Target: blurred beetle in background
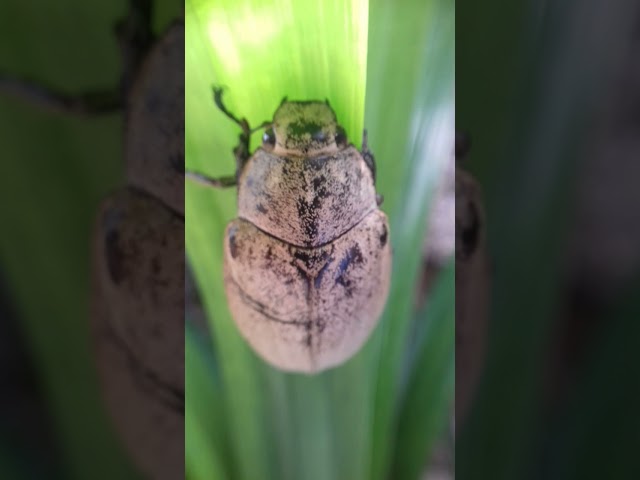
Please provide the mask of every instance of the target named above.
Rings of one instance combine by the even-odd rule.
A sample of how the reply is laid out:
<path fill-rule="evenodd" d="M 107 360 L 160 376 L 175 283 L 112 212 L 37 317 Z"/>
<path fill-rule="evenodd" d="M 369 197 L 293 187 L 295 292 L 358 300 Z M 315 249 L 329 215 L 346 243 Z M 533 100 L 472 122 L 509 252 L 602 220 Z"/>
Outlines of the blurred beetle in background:
<path fill-rule="evenodd" d="M 124 110 L 124 156 L 126 167 L 126 183 L 102 202 L 95 221 L 93 238 L 91 318 L 95 356 L 106 405 L 122 440 L 141 472 L 150 478 L 163 479 L 183 478 L 184 472 L 184 80 L 184 19 L 178 18 L 157 38 L 151 30 L 152 0 L 130 0 L 128 16 L 115 27 L 122 57 L 121 83 L 113 88 L 71 95 L 0 73 L 0 92 L 21 98 L 35 106 L 59 113 L 89 117 Z"/>

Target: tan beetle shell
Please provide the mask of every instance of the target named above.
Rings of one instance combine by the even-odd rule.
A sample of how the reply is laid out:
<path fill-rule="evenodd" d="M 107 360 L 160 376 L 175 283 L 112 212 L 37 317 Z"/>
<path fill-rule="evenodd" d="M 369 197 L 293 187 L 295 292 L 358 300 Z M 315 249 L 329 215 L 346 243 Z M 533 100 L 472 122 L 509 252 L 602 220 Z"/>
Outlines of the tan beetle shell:
<path fill-rule="evenodd" d="M 343 363 L 360 349 L 377 323 L 387 299 L 391 268 L 391 252 L 387 217 L 377 206 L 373 175 L 360 152 L 350 145 L 338 151 L 311 157 L 294 155 L 278 156 L 260 147 L 244 166 L 238 179 L 238 218 L 226 228 L 224 254 L 225 287 L 230 310 L 242 335 L 265 361 L 285 371 L 314 373 Z"/>
<path fill-rule="evenodd" d="M 94 227 L 92 325 L 97 362 L 104 397 L 117 431 L 136 464 L 147 478 L 166 479 L 184 478 L 184 222 L 183 211 L 184 177 L 180 165 L 184 165 L 184 112 L 182 107 L 184 87 L 184 23 L 176 22 L 154 46 L 146 59 L 128 100 L 125 135 L 125 156 L 128 172 L 128 184 L 103 201 Z"/>

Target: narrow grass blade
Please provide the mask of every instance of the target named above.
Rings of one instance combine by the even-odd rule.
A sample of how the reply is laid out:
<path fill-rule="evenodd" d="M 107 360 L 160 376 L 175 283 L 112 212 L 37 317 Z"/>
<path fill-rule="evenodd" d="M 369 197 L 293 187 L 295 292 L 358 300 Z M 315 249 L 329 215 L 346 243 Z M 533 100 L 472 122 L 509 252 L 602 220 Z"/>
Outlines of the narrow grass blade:
<path fill-rule="evenodd" d="M 453 114 L 454 102 L 454 2 L 438 0 L 398 4 L 390 1 L 379 0 L 371 3 L 370 34 L 370 51 L 377 61 L 370 63 L 367 86 L 367 122 L 372 140 L 372 146 L 385 173 L 380 177 L 379 188 L 385 196 L 391 219 L 391 240 L 394 246 L 394 267 L 392 288 L 383 320 L 368 348 L 375 363 L 375 398 L 369 478 L 380 479 L 388 476 L 395 439 L 403 353 L 407 345 L 408 329 L 412 315 L 412 302 L 428 208 L 437 181 L 452 151 L 454 132 Z"/>
<path fill-rule="evenodd" d="M 390 478 L 401 480 L 419 478 L 425 466 L 431 446 L 446 424 L 452 401 L 455 375 L 455 264 L 452 259 L 439 276 L 425 307 L 420 313 L 417 320 L 426 323 L 425 330 L 420 337 L 408 385 L 408 390 L 402 401 L 398 423 L 397 440 L 394 447 L 393 463 Z"/>
<path fill-rule="evenodd" d="M 235 466 L 231 464 L 228 445 L 228 430 L 224 416 L 224 397 L 222 393 L 219 374 L 210 351 L 204 342 L 209 340 L 202 337 L 187 324 L 185 335 L 185 430 L 190 433 L 185 439 L 185 463 L 188 478 L 192 480 L 202 480 L 224 478 L 233 478 L 230 473 L 234 471 Z"/>

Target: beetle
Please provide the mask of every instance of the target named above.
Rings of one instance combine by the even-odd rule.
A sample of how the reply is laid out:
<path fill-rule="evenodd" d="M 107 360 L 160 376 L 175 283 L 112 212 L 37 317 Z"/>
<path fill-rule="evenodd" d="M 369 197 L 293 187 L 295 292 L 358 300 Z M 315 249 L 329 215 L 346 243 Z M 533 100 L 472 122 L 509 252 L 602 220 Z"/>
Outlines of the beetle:
<path fill-rule="evenodd" d="M 103 200 L 96 215 L 93 233 L 91 295 L 91 330 L 97 369 L 106 406 L 120 437 L 139 470 L 148 478 L 171 479 L 184 477 L 184 101 L 184 20 L 178 17 L 157 39 L 151 32 L 151 0 L 130 0 L 128 16 L 117 25 L 123 63 L 120 86 L 82 95 L 68 95 L 32 82 L 26 82 L 7 75 L 0 75 L 0 90 L 59 113 L 89 116 L 125 110 L 124 153 L 126 165 L 126 183 Z"/>
<path fill-rule="evenodd" d="M 281 370 L 311 374 L 342 364 L 361 348 L 375 327 L 384 307 L 389 289 L 391 269 L 391 248 L 387 216 L 378 208 L 382 198 L 375 193 L 375 156 L 368 150 L 366 130 L 361 152 L 348 142 L 347 137 L 328 101 L 291 101 L 283 99 L 270 121 L 252 130 L 246 119 L 239 119 L 227 109 L 223 102 L 223 89 L 214 87 L 214 100 L 217 107 L 241 128 L 240 141 L 235 149 L 236 171 L 234 176 L 213 178 L 194 172 L 187 172 L 187 177 L 209 186 L 219 188 L 237 186 L 238 217 L 227 226 L 224 236 L 224 285 L 230 311 L 242 336 L 262 359 Z M 264 128 L 262 144 L 251 154 L 249 142 L 251 133 Z"/>
<path fill-rule="evenodd" d="M 184 222 L 184 74 L 184 23 L 179 20 L 174 22 L 150 48 L 138 68 L 127 97 L 125 140 L 125 158 L 127 166 L 127 184 L 102 201 L 95 223 L 93 250 L 92 323 L 97 364 L 107 405 L 122 438 L 141 470 L 152 478 L 182 478 L 184 474 Z"/>
<path fill-rule="evenodd" d="M 92 323 L 96 356 L 107 406 L 125 444 L 141 469 L 152 478 L 181 478 L 184 471 L 183 445 L 184 437 L 184 224 L 183 178 L 184 152 L 183 67 L 184 24 L 177 20 L 152 46 L 139 67 L 128 95 L 125 136 L 125 158 L 127 165 L 127 185 L 113 193 L 102 202 L 95 221 L 93 253 Z"/>

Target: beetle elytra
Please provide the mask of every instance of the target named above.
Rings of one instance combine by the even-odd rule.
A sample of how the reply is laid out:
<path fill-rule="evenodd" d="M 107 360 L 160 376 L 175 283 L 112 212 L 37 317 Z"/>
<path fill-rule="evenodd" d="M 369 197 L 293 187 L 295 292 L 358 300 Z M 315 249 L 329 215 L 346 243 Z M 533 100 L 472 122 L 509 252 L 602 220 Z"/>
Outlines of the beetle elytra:
<path fill-rule="evenodd" d="M 273 366 L 286 371 L 314 373 L 342 364 L 359 350 L 372 332 L 383 310 L 388 293 L 391 269 L 391 250 L 387 217 L 379 208 L 380 199 L 375 190 L 375 165 L 373 156 L 368 149 L 365 131 L 362 152 L 349 143 L 328 102 L 283 100 L 270 121 L 257 128 L 266 128 L 261 146 L 250 155 L 249 138 L 252 132 L 247 121 L 236 118 L 222 103 L 222 89 L 214 89 L 215 102 L 222 112 L 241 127 L 240 143 L 234 150 L 237 168 L 235 176 L 216 179 L 188 171 L 186 176 L 213 187 L 237 186 L 238 217 L 226 227 L 224 245 L 224 283 L 230 310 L 240 332 L 258 355 Z"/>

